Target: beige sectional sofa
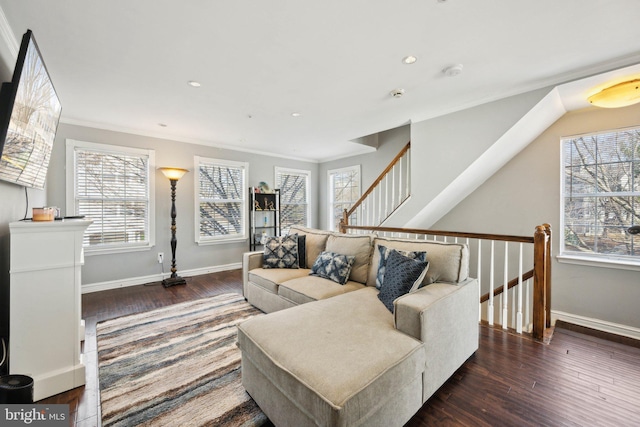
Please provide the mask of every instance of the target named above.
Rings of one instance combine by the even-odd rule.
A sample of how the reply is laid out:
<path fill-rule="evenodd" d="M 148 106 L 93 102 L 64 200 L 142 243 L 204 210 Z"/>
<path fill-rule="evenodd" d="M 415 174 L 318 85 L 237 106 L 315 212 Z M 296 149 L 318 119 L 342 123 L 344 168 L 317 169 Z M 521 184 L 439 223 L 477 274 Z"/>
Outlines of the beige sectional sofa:
<path fill-rule="evenodd" d="M 238 327 L 238 344 L 242 352 L 242 384 L 274 424 L 281 426 L 321 425 L 326 426 L 402 426 L 424 403 L 478 348 L 478 281 L 468 277 L 468 248 L 462 244 L 379 237 L 374 235 L 345 235 L 295 226 L 290 232 L 305 236 L 306 264 L 309 268 L 322 250 L 356 256 L 348 281 L 343 285 L 321 277 L 309 276 L 310 268 L 278 269 L 262 268 L 262 253 L 246 253 L 243 260 L 244 294 L 250 303 L 270 314 L 249 320 Z M 425 251 L 429 265 L 421 288 L 395 299 L 392 312 L 379 300 L 376 280 L 380 258 L 379 245 L 403 251 Z"/>

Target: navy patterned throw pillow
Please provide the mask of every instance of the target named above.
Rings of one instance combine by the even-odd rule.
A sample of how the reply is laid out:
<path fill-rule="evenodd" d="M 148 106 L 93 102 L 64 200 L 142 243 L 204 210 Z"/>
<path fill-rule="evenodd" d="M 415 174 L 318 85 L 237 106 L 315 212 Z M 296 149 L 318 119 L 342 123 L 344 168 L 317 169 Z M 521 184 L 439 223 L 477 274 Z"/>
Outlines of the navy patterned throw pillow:
<path fill-rule="evenodd" d="M 356 256 L 351 256 L 343 255 L 328 251 L 322 251 L 315 261 L 311 269 L 310 275 L 315 276 L 322 277 L 343 285 L 347 282 Z"/>
<path fill-rule="evenodd" d="M 297 234 L 280 237 L 269 237 L 265 243 L 264 247 L 263 264 L 263 268 L 299 268 L 298 257 L 298 238 Z"/>
<path fill-rule="evenodd" d="M 381 285 L 383 282 L 388 257 L 391 251 L 394 250 L 407 257 L 422 262 L 426 261 L 426 251 L 408 251 L 393 249 L 379 244 L 378 248 L 380 255 L 380 261 L 379 261 L 376 279 L 376 288 L 380 289 Z"/>
<path fill-rule="evenodd" d="M 403 255 L 397 251 L 392 249 L 389 254 L 387 260 L 387 266 L 383 282 L 378 295 L 379 299 L 389 311 L 394 312 L 394 300 L 410 291 L 418 289 L 426 273 L 428 266 L 428 262 L 415 260 Z"/>

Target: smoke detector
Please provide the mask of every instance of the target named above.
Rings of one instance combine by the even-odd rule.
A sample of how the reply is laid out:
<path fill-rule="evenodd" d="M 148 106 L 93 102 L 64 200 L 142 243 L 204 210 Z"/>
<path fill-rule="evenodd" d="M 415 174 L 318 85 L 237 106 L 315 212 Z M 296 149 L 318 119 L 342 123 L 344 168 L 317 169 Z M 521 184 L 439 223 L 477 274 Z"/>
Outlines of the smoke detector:
<path fill-rule="evenodd" d="M 453 77 L 458 75 L 462 72 L 463 66 L 462 64 L 458 64 L 451 66 L 447 67 L 441 71 L 448 77 Z"/>
<path fill-rule="evenodd" d="M 399 98 L 403 96 L 405 92 L 405 90 L 401 88 L 397 88 L 399 89 L 395 89 L 390 92 L 391 96 L 396 97 L 394 98 Z"/>

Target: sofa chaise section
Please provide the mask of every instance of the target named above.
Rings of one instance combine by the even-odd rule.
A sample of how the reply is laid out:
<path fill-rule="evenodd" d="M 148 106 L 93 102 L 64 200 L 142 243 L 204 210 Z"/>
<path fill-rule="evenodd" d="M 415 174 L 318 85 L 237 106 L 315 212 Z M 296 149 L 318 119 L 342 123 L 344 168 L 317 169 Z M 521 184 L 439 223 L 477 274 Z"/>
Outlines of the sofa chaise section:
<path fill-rule="evenodd" d="M 243 353 L 242 362 L 243 385 L 274 424 L 281 426 L 303 426 L 318 425 L 333 426 L 394 425 L 398 419 L 406 421 L 422 406 L 422 377 L 426 360 L 423 342 L 395 330 L 392 314 L 378 301 L 376 289 L 370 287 L 329 299 L 302 305 L 265 316 L 261 322 L 245 322 L 239 326 L 238 341 Z"/>

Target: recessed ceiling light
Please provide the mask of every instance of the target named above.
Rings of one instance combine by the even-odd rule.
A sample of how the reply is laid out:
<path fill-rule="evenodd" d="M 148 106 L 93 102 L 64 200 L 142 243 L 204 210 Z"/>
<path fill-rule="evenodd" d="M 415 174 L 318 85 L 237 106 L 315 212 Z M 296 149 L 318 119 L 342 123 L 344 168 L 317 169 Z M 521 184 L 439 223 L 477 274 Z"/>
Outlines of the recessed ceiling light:
<path fill-rule="evenodd" d="M 292 117 L 301 117 L 302 114 L 299 112 L 294 112 L 290 115 L 292 115 Z"/>
<path fill-rule="evenodd" d="M 447 67 L 441 71 L 448 77 L 453 77 L 458 75 L 462 72 L 463 66 L 462 64 L 458 64 L 451 66 Z"/>
<path fill-rule="evenodd" d="M 418 58 L 412 55 L 408 55 L 410 56 L 407 56 L 402 59 L 403 63 L 408 64 L 412 64 L 416 62 Z"/>
<path fill-rule="evenodd" d="M 187 84 L 193 87 L 201 87 L 201 83 L 200 83 L 196 81 L 188 81 Z"/>
<path fill-rule="evenodd" d="M 163 127 L 167 127 L 167 124 L 163 123 L 158 123 L 158 126 Z"/>

